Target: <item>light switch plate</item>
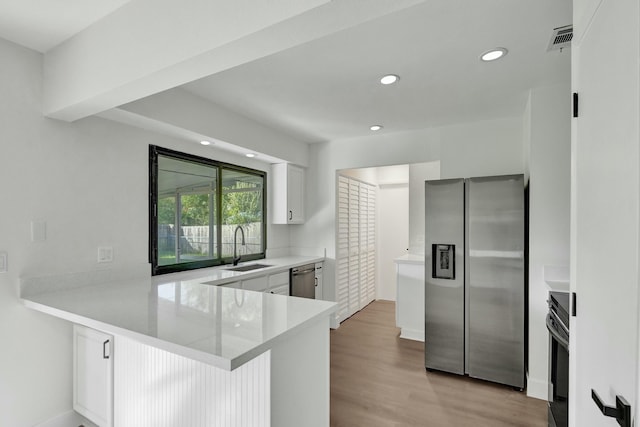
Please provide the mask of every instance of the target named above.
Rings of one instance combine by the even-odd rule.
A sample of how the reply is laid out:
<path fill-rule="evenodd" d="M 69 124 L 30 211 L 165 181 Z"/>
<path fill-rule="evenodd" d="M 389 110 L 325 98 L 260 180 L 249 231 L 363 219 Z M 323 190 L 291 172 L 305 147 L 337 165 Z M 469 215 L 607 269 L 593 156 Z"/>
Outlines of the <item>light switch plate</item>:
<path fill-rule="evenodd" d="M 2 251 L 1 253 L 0 251 L 0 273 L 6 273 L 8 270 L 8 256 L 7 252 Z"/>
<path fill-rule="evenodd" d="M 113 260 L 113 248 L 111 247 L 98 247 L 98 251 L 97 262 L 100 263 L 105 263 L 112 262 Z"/>

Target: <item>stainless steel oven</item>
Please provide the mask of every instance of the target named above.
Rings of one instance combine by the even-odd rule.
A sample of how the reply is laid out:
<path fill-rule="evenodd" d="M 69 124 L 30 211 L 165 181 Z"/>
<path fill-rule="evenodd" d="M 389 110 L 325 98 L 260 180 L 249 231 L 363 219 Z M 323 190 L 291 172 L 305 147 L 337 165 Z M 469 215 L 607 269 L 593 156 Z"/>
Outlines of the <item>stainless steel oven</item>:
<path fill-rule="evenodd" d="M 569 371 L 569 294 L 565 292 L 549 292 L 549 312 L 547 316 L 547 328 L 549 332 L 549 384 L 548 423 L 549 427 L 568 427 Z"/>

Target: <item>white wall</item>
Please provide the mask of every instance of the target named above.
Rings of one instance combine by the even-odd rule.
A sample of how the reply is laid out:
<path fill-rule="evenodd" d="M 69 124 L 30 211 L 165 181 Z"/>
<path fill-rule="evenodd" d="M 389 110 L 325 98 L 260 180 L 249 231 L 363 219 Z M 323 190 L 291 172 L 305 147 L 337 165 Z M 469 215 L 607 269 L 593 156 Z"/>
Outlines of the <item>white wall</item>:
<path fill-rule="evenodd" d="M 440 175 L 441 179 L 512 174 L 519 174 L 524 172 L 522 128 L 523 124 L 521 117 L 515 118 L 478 122 L 443 128 L 440 137 L 441 146 L 440 165 Z"/>
<path fill-rule="evenodd" d="M 377 172 L 377 168 L 361 168 L 357 169 L 351 169 L 339 170 L 340 174 L 374 185 L 378 184 Z"/>
<path fill-rule="evenodd" d="M 31 426 L 71 408 L 71 328 L 67 323 L 25 308 L 17 298 L 18 277 L 143 265 L 147 263 L 148 221 L 148 144 L 155 144 L 268 171 L 268 165 L 222 152 L 97 118 L 82 120 L 71 124 L 44 118 L 41 112 L 41 55 L 0 39 L 0 90 L 3 100 L 0 104 L 0 181 L 2 185 L 2 208 L 0 212 L 0 251 L 8 251 L 9 271 L 0 277 L 0 426 L 21 427 Z M 289 247 L 289 229 L 284 226 L 268 228 L 269 247 Z M 46 220 L 46 241 L 31 243 L 30 238 L 31 220 Z M 97 246 L 113 246 L 114 263 L 97 265 Z"/>
<path fill-rule="evenodd" d="M 409 220 L 409 203 L 410 195 L 408 186 L 410 165 L 397 165 L 376 168 L 377 180 L 379 187 L 378 196 L 377 235 L 377 260 L 378 266 L 377 299 L 396 301 L 397 277 L 394 259 L 406 253 L 408 246 L 410 229 Z"/>
<path fill-rule="evenodd" d="M 377 299 L 395 301 L 397 285 L 396 268 L 394 259 L 406 253 L 409 239 L 409 184 L 381 184 L 378 193 L 378 215 L 377 252 L 379 279 L 377 283 Z"/>
<path fill-rule="evenodd" d="M 529 344 L 528 395 L 543 399 L 547 399 L 548 367 L 548 335 L 545 324 L 545 319 L 548 308 L 546 302 L 550 288 L 544 279 L 544 265 L 569 267 L 570 176 L 571 166 L 570 155 L 571 149 L 570 118 L 570 76 L 567 74 L 567 84 L 531 90 L 529 100 L 529 142 L 528 161 L 530 197 L 529 246 Z"/>
<path fill-rule="evenodd" d="M 335 295 L 335 187 L 336 171 L 342 169 L 428 162 L 440 160 L 441 177 L 493 175 L 515 173 L 523 173 L 522 136 L 522 117 L 510 117 L 500 119 L 415 131 L 393 133 L 314 144 L 310 148 L 310 165 L 307 171 L 307 220 L 305 224 L 291 230 L 291 241 L 295 247 L 307 242 L 316 242 L 315 246 L 327 248 L 326 273 L 324 285 L 325 296 Z"/>
<path fill-rule="evenodd" d="M 409 231 L 410 235 L 409 242 L 409 253 L 423 255 L 425 238 L 424 234 L 425 222 L 425 181 L 440 179 L 440 161 L 424 163 L 411 164 L 409 171 Z"/>

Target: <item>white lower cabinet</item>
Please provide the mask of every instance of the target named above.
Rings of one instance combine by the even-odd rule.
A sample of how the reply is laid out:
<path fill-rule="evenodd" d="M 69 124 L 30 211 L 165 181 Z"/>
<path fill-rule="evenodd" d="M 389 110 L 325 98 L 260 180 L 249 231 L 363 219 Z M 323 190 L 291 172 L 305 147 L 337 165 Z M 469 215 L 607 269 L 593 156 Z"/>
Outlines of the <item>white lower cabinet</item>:
<path fill-rule="evenodd" d="M 425 283 L 424 268 L 424 261 L 420 262 L 406 262 L 400 259 L 396 259 L 397 273 L 396 319 L 396 325 L 401 329 L 399 337 L 419 341 L 424 341 L 425 297 L 424 289 Z"/>
<path fill-rule="evenodd" d="M 267 276 L 262 276 L 258 277 L 252 278 L 221 285 L 228 288 L 232 288 L 263 292 L 267 290 L 268 284 Z"/>
<path fill-rule="evenodd" d="M 261 276 L 253 278 L 244 280 L 243 279 L 241 288 L 246 290 L 257 291 L 261 292 L 267 290 L 268 284 L 267 276 Z"/>
<path fill-rule="evenodd" d="M 100 427 L 113 427 L 113 336 L 82 326 L 74 325 L 73 340 L 74 345 L 73 372 L 73 409 Z"/>
<path fill-rule="evenodd" d="M 270 293 L 284 295 L 290 295 L 290 283 L 289 285 L 290 277 L 290 271 L 285 271 L 283 272 L 277 273 L 269 275 L 268 280 L 268 290 Z"/>
<path fill-rule="evenodd" d="M 276 294 L 289 296 L 290 294 L 290 289 L 288 284 L 284 285 L 283 285 L 272 288 L 270 288 L 269 292 L 273 294 Z"/>

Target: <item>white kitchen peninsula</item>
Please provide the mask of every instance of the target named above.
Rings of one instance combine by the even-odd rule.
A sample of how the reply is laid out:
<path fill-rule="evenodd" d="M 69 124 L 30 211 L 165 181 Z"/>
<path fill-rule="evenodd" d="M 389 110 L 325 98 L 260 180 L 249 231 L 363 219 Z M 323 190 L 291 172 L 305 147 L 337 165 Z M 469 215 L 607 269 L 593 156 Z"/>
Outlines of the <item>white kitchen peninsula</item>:
<path fill-rule="evenodd" d="M 154 277 L 134 277 L 104 282 L 96 279 L 88 279 L 89 285 L 76 286 L 83 281 L 76 276 L 68 275 L 66 284 L 52 284 L 53 278 L 24 281 L 22 298 L 26 306 L 112 336 L 114 343 L 99 341 L 100 359 L 104 350 L 113 362 L 113 425 L 117 427 L 203 426 L 329 426 L 329 320 L 337 307 L 334 303 L 238 289 L 224 284 L 269 273 L 269 269 L 239 274 L 218 267 Z M 267 260 L 275 269 L 310 261 L 309 256 L 277 261 Z"/>
<path fill-rule="evenodd" d="M 402 329 L 399 337 L 413 340 L 424 341 L 425 301 L 425 295 L 424 291 L 425 283 L 424 277 L 425 261 L 424 255 L 407 254 L 395 259 L 397 276 L 396 317 L 396 326 Z"/>

